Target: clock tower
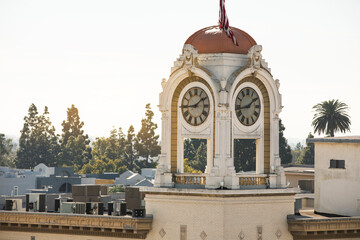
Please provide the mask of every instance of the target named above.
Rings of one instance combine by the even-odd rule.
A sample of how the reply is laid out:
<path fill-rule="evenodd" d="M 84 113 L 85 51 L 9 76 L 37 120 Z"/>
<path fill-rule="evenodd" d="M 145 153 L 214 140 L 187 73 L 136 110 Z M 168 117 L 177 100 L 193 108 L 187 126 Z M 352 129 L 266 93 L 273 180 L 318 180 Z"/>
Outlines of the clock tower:
<path fill-rule="evenodd" d="M 231 189 L 239 189 L 252 187 L 265 188 L 285 188 L 285 178 L 279 155 L 279 117 L 282 107 L 279 80 L 275 80 L 268 65 L 262 57 L 262 48 L 248 33 L 236 28 L 231 28 L 238 45 L 235 45 L 231 38 L 218 26 L 212 26 L 199 30 L 190 36 L 185 43 L 181 55 L 175 62 L 168 79 L 163 79 L 159 108 L 162 114 L 162 150 L 155 180 L 155 187 L 172 187 L 183 186 L 213 189 L 224 187 Z M 207 152 L 207 165 L 204 174 L 192 174 L 184 173 L 184 142 L 185 138 L 198 138 L 206 140 Z M 246 172 L 236 173 L 234 165 L 234 143 L 236 139 L 253 139 L 256 143 L 256 170 L 252 172 Z"/>

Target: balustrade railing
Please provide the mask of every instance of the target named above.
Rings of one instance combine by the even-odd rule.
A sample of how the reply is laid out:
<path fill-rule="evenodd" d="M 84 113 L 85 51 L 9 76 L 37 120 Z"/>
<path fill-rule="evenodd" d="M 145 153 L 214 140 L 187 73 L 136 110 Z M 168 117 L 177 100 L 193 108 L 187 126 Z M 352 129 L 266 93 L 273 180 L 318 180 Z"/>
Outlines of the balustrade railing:
<path fill-rule="evenodd" d="M 175 174 L 175 183 L 177 184 L 194 185 L 205 185 L 206 183 L 206 176 L 199 174 Z"/>
<path fill-rule="evenodd" d="M 240 186 L 249 186 L 262 185 L 266 185 L 267 183 L 266 179 L 266 175 L 253 175 L 255 176 L 249 175 L 238 175 L 239 177 L 239 182 Z"/>

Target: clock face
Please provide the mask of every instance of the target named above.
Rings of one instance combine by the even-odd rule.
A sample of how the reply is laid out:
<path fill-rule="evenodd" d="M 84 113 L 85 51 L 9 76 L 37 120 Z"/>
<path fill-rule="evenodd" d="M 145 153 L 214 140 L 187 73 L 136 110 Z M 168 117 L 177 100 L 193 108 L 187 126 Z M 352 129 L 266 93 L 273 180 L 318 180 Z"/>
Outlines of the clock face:
<path fill-rule="evenodd" d="M 197 126 L 202 124 L 205 121 L 209 114 L 210 105 L 209 103 L 209 99 L 205 91 L 202 89 L 198 87 L 194 87 L 192 88 L 191 88 L 185 93 L 180 106 L 182 113 L 183 116 L 187 123 L 188 123 L 193 126 Z"/>
<path fill-rule="evenodd" d="M 238 119 L 242 124 L 246 126 L 250 126 L 254 124 L 258 119 L 260 114 L 261 106 L 260 98 L 259 97 L 257 93 L 253 88 L 247 87 L 241 90 L 238 94 L 235 101 L 235 109 L 236 115 Z"/>

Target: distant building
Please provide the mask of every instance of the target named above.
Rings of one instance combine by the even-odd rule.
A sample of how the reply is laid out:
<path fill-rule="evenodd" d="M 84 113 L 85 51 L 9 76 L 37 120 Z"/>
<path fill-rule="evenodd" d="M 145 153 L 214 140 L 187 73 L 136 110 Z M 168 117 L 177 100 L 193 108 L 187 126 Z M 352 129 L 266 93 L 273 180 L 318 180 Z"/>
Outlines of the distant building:
<path fill-rule="evenodd" d="M 28 190 L 36 188 L 36 177 L 48 177 L 54 172 L 54 168 L 45 166 L 44 164 L 40 164 L 35 166 L 33 170 L 27 169 L 11 169 L 8 167 L 0 167 L 0 195 L 7 195 L 11 196 L 16 195 L 23 195 L 30 191 Z"/>
<path fill-rule="evenodd" d="M 353 137 L 343 137 L 321 138 L 307 139 L 307 141 L 315 144 L 315 211 L 322 213 L 333 214 L 347 216 L 360 216 L 360 136 L 355 136 Z"/>

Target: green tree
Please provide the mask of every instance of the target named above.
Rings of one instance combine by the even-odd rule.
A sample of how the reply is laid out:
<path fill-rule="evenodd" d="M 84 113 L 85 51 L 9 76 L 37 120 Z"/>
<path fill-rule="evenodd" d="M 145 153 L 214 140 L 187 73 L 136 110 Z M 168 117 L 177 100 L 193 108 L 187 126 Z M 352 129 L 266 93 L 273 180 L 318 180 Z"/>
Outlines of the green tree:
<path fill-rule="evenodd" d="M 125 164 L 128 169 L 132 171 L 134 171 L 138 170 L 136 164 L 135 166 L 135 162 L 137 158 L 135 151 L 134 145 L 135 139 L 134 127 L 131 125 L 128 130 L 127 137 L 126 137 L 124 154 L 125 154 L 124 158 Z"/>
<path fill-rule="evenodd" d="M 334 133 L 339 131 L 343 133 L 350 131 L 350 127 L 351 123 L 350 118 L 347 112 L 348 108 L 347 104 L 333 99 L 334 100 L 324 101 L 315 105 L 313 108 L 316 112 L 313 118 L 312 125 L 314 128 L 314 133 L 318 133 L 319 135 L 323 133 L 331 137 L 334 137 Z"/>
<path fill-rule="evenodd" d="M 82 127 L 84 126 L 84 122 L 80 121 L 78 110 L 73 104 L 67 111 L 67 120 L 62 122 L 62 133 L 60 142 L 61 144 L 61 151 L 59 165 L 73 166 L 76 171 L 80 170 L 83 166 L 88 163 L 91 158 L 91 152 L 90 141 L 87 134 L 84 134 Z"/>
<path fill-rule="evenodd" d="M 25 122 L 23 127 L 19 141 L 19 148 L 17 152 L 17 167 L 22 168 L 31 168 L 35 166 L 40 163 L 43 163 L 49 166 L 54 166 L 55 162 L 56 162 L 59 150 L 58 137 L 55 132 L 55 129 L 52 125 L 49 116 L 48 108 L 45 106 L 43 115 L 39 115 L 36 106 L 32 103 L 28 111 L 28 116 L 24 117 Z"/>
<path fill-rule="evenodd" d="M 203 142 L 201 142 L 199 147 L 197 148 L 195 156 L 194 161 L 192 161 L 191 165 L 194 169 L 199 170 L 202 172 L 204 172 L 207 164 L 207 148 L 205 143 Z"/>
<path fill-rule="evenodd" d="M 279 153 L 281 160 L 281 164 L 288 164 L 292 162 L 292 159 L 291 148 L 288 144 L 287 140 L 284 136 L 284 132 L 285 128 L 280 118 L 279 125 Z"/>
<path fill-rule="evenodd" d="M 6 139 L 4 134 L 0 133 L 0 166 L 5 166 L 13 168 L 15 167 L 15 156 L 14 145 L 12 141 L 12 139 Z"/>
<path fill-rule="evenodd" d="M 190 167 L 196 170 L 200 170 L 200 171 L 204 172 L 207 164 L 207 140 L 205 139 L 199 139 L 194 138 L 190 139 L 185 139 L 184 142 L 184 159 L 186 158 Z"/>
<path fill-rule="evenodd" d="M 126 166 L 124 164 L 124 158 L 125 142 L 126 140 L 121 128 L 118 130 L 114 129 L 110 131 L 110 136 L 107 138 L 104 137 L 98 138 L 92 143 L 92 158 L 88 163 L 83 166 L 80 172 L 83 173 L 103 173 L 104 171 L 109 172 L 123 172 L 127 170 Z"/>
<path fill-rule="evenodd" d="M 141 128 L 136 137 L 134 143 L 134 147 L 136 151 L 138 156 L 145 160 L 138 161 L 137 165 L 138 164 L 140 168 L 153 168 L 157 166 L 157 162 L 153 161 L 152 157 L 157 157 L 160 153 L 160 146 L 158 142 L 159 136 L 154 133 L 157 128 L 157 124 L 153 122 L 153 118 L 154 114 L 151 109 L 150 104 L 146 104 L 146 110 L 145 115 L 146 117 L 141 120 Z"/>
<path fill-rule="evenodd" d="M 291 150 L 292 157 L 293 159 L 293 163 L 294 161 L 296 165 L 297 163 L 298 165 L 300 156 L 302 154 L 304 147 L 300 142 L 296 144 L 295 148 Z"/>
<path fill-rule="evenodd" d="M 243 172 L 251 171 L 255 171 L 256 169 L 256 140 L 252 139 L 235 139 L 234 142 L 234 164 L 236 172 L 245 171 Z"/>
<path fill-rule="evenodd" d="M 188 138 L 186 139 L 184 139 L 184 158 L 189 159 L 190 159 L 190 161 L 194 160 L 195 158 L 196 153 L 193 143 L 192 139 Z"/>
<path fill-rule="evenodd" d="M 195 169 L 190 166 L 187 158 L 185 158 L 184 161 L 184 173 L 202 173 L 202 171 Z"/>
<path fill-rule="evenodd" d="M 307 141 L 306 146 L 303 150 L 299 158 L 298 163 L 299 164 L 308 164 L 313 165 L 314 163 L 314 143 L 310 143 L 308 142 Z M 307 139 L 314 138 L 314 136 L 310 133 L 309 132 Z"/>

